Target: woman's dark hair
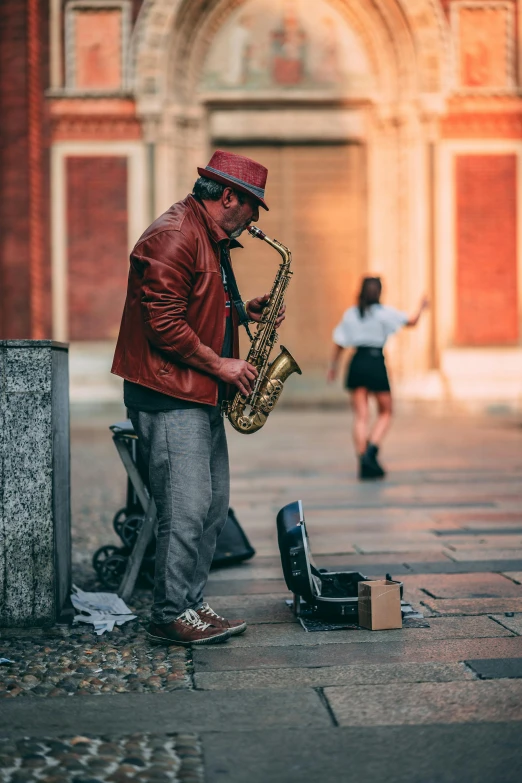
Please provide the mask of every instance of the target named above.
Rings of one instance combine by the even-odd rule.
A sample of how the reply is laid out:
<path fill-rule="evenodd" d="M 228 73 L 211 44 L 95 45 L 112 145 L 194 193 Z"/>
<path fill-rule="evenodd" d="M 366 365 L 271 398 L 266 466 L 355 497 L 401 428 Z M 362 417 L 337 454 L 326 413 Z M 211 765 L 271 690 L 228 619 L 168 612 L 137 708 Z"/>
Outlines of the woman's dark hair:
<path fill-rule="evenodd" d="M 366 309 L 371 305 L 379 303 L 382 289 L 381 279 L 377 277 L 364 277 L 358 299 L 358 308 L 361 317 L 364 317 Z"/>

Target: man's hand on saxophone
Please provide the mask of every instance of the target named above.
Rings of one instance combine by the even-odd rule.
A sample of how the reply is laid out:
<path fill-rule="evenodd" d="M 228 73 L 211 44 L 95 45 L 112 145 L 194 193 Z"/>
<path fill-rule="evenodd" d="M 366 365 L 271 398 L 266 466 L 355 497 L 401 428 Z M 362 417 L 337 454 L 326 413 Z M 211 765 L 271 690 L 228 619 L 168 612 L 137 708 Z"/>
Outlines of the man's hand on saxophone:
<path fill-rule="evenodd" d="M 222 359 L 216 374 L 221 381 L 236 386 L 240 393 L 246 397 L 251 394 L 254 388 L 256 379 L 258 376 L 258 370 L 251 364 L 246 361 L 238 359 Z"/>
<path fill-rule="evenodd" d="M 237 359 L 221 359 L 219 367 L 215 373 L 220 380 L 224 382 L 235 386 L 243 396 L 247 397 L 253 392 L 256 380 L 259 374 L 257 368 L 249 362 Z M 267 304 L 270 298 L 270 292 L 266 294 L 256 297 L 245 303 L 245 307 L 248 315 L 252 321 L 259 322 L 261 321 L 263 311 Z M 286 305 L 283 305 L 279 311 L 278 317 L 276 321 L 276 328 L 278 328 L 285 318 Z"/>
<path fill-rule="evenodd" d="M 263 295 L 252 299 L 245 304 L 247 313 L 253 322 L 260 322 L 263 311 L 270 297 L 269 292 Z M 283 305 L 279 311 L 275 326 L 277 330 L 285 318 L 286 305 Z"/>

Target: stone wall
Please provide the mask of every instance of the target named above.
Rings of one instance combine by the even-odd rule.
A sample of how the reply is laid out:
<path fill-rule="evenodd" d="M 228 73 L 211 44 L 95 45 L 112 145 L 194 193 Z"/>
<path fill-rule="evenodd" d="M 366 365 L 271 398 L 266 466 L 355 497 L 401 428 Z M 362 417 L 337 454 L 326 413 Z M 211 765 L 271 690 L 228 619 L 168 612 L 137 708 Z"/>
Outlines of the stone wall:
<path fill-rule="evenodd" d="M 57 619 L 69 595 L 71 573 L 69 448 L 68 362 L 67 346 L 47 341 L 0 341 L 0 626 L 24 626 L 49 624 Z"/>

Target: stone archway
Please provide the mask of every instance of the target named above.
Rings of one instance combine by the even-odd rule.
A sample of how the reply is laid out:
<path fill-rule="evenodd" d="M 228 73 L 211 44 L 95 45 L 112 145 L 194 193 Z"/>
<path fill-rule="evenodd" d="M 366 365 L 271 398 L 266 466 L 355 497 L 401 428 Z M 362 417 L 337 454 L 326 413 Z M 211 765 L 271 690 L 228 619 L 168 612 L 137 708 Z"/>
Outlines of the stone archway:
<path fill-rule="evenodd" d="M 331 0 L 362 27 L 362 20 L 374 22 L 367 29 L 369 39 L 377 34 L 379 28 L 386 29 L 396 47 L 409 37 L 414 54 L 408 65 L 413 65 L 417 78 L 417 88 L 419 95 L 444 95 L 448 89 L 449 75 L 449 30 L 439 0 L 378 0 L 374 3 L 366 3 L 359 0 Z M 185 37 L 185 42 L 193 42 L 195 28 L 219 7 L 229 9 L 240 4 L 244 0 L 216 0 L 212 3 L 191 0 L 189 11 L 187 0 L 144 0 L 135 28 L 131 44 L 130 71 L 130 82 L 135 95 L 142 107 L 159 108 L 165 96 L 168 81 L 165 67 L 173 39 L 179 38 L 179 31 L 189 25 L 192 29 L 192 36 Z"/>
<path fill-rule="evenodd" d="M 434 261 L 430 245 L 429 204 L 432 197 L 427 164 L 433 151 L 437 115 L 443 108 L 449 80 L 449 31 L 439 0 L 325 0 L 361 41 L 375 78 L 375 90 L 366 97 L 363 141 L 367 150 L 368 193 L 367 204 L 367 268 L 386 276 L 392 304 L 408 309 L 420 290 L 430 290 Z M 186 193 L 193 180 L 196 165 L 206 158 L 212 138 L 209 128 L 209 112 L 217 107 L 202 100 L 199 89 L 203 64 L 216 35 L 234 13 L 250 0 L 146 0 L 139 15 L 132 44 L 131 80 L 147 138 L 156 151 L 156 202 L 158 211 Z M 417 374 L 430 368 L 430 335 L 427 330 L 401 337 L 402 351 L 397 351 L 392 360 L 399 378 L 403 374 L 402 357 L 407 354 L 409 367 Z"/>

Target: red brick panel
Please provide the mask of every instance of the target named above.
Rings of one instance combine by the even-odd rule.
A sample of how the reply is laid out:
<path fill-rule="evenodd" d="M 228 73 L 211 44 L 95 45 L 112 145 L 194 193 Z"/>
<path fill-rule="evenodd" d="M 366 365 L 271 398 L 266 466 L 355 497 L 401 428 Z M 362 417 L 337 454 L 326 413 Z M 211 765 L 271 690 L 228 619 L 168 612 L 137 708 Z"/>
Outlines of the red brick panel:
<path fill-rule="evenodd" d="M 68 157 L 66 170 L 67 184 L 67 234 L 69 333 L 69 340 L 97 340 L 116 339 L 125 295 L 128 270 L 127 211 L 127 157 Z"/>
<path fill-rule="evenodd" d="M 456 159 L 456 242 L 457 264 L 457 295 L 456 342 L 465 345 L 487 345 L 515 343 L 518 339 L 516 190 L 517 164 L 515 155 L 462 155 Z"/>
<path fill-rule="evenodd" d="M 20 0 L 1 0 L 0 5 L 0 244 L 0 339 L 31 338 L 29 222 L 29 202 L 30 196 L 28 162 L 29 156 L 28 133 L 27 3 Z M 44 199 L 40 206 L 44 221 L 43 246 L 42 250 L 46 267 L 44 302 L 47 316 L 45 326 L 45 335 L 51 337 L 50 300 L 48 208 L 49 201 L 48 152 L 48 122 L 42 94 L 41 103 L 43 125 L 41 143 L 43 148 L 42 161 L 42 174 L 44 181 Z M 47 0 L 39 3 L 40 27 L 41 79 L 43 87 L 48 87 L 48 21 L 49 13 Z"/>

